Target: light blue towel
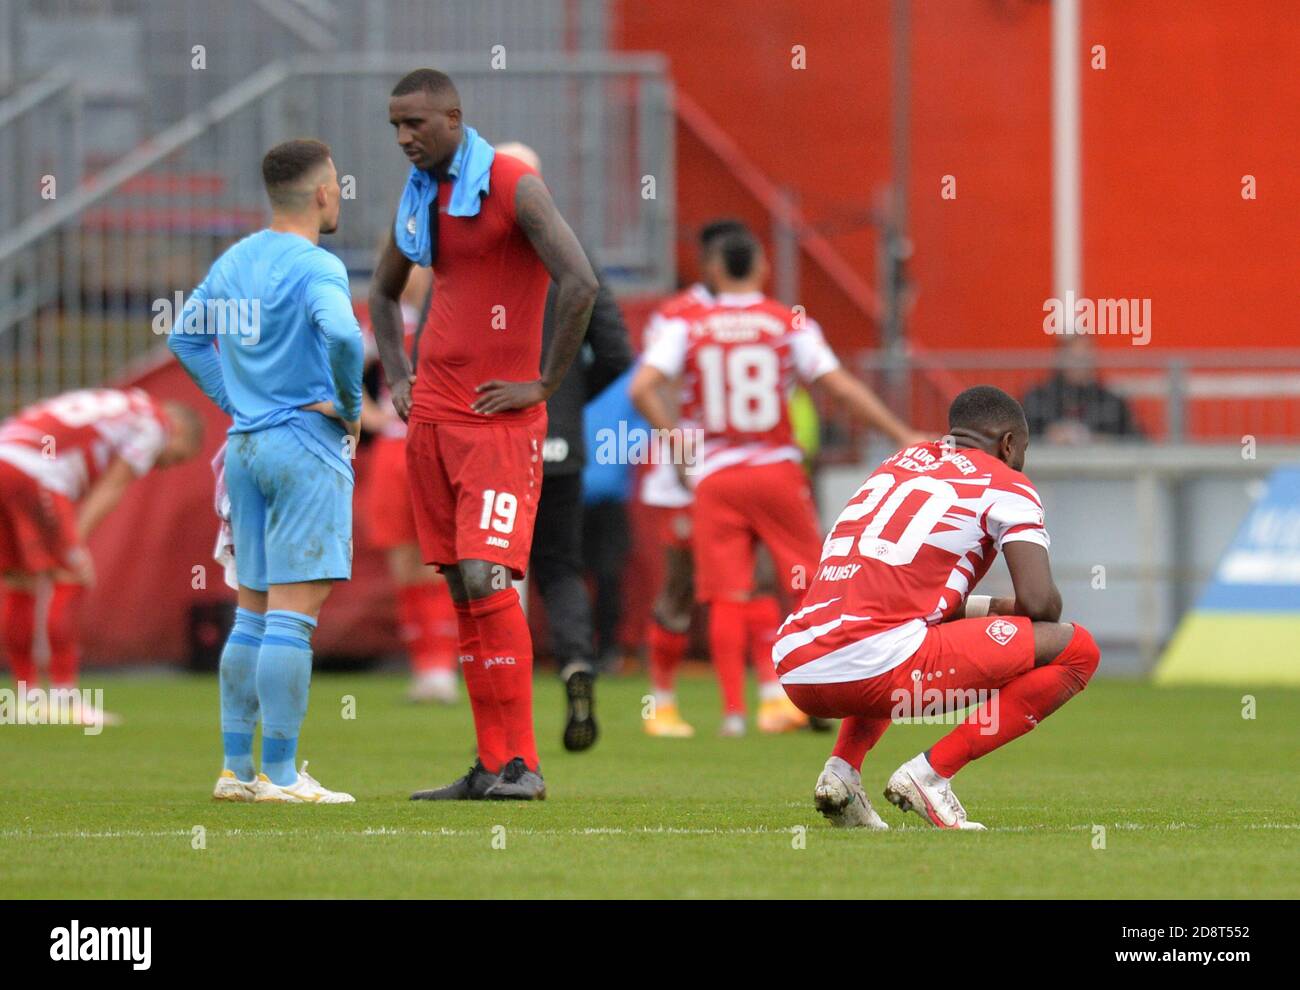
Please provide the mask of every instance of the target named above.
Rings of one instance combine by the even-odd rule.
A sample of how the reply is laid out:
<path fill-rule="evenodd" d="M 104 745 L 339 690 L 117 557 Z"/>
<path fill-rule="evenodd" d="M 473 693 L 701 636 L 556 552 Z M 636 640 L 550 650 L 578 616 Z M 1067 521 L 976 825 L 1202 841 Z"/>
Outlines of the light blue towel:
<path fill-rule="evenodd" d="M 437 201 L 439 182 L 432 174 L 412 166 L 395 216 L 394 237 L 396 245 L 409 260 L 427 268 L 433 262 L 428 220 L 430 206 Z M 482 200 L 489 192 L 491 166 L 495 156 L 495 149 L 471 127 L 464 126 L 464 137 L 448 169 L 453 185 L 447 214 L 456 217 L 478 216 Z"/>

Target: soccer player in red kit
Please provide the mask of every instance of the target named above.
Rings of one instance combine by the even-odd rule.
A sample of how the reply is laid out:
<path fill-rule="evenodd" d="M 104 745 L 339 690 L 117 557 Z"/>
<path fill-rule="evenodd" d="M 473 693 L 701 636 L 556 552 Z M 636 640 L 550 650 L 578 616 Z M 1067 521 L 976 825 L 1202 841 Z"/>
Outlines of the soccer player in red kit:
<path fill-rule="evenodd" d="M 812 497 L 790 421 L 787 400 L 797 381 L 814 385 L 861 420 L 901 440 L 915 435 L 892 415 L 866 387 L 843 369 L 813 320 L 761 294 L 768 268 L 759 243 L 746 229 L 726 234 L 705 262 L 708 282 L 717 288 L 716 298 L 685 309 L 660 327 L 629 389 L 634 402 L 653 428 L 672 431 L 679 422 L 661 399 L 663 383 L 680 378 L 683 388 L 682 421 L 690 423 L 703 438 L 696 464 L 681 466 L 694 482 L 693 547 L 697 599 L 710 605 L 709 644 L 721 685 L 724 705 L 723 735 L 737 736 L 745 732 L 744 663 L 754 579 L 755 544 L 762 543 L 772 555 L 781 588 L 795 603 L 801 598 L 820 551 L 821 537 Z M 773 683 L 777 695 L 763 699 L 767 707 L 782 706 L 794 725 L 807 721 Z"/>
<path fill-rule="evenodd" d="M 6 650 L 16 681 L 35 688 L 33 652 L 38 584 L 51 582 L 46 621 L 51 687 L 69 690 L 75 686 L 80 658 L 76 632 L 78 603 L 95 575 L 84 540 L 121 499 L 131 482 L 155 468 L 178 463 L 198 454 L 202 440 L 202 424 L 194 410 L 178 403 L 157 401 L 139 389 L 82 389 L 44 400 L 0 424 L 0 567 L 6 591 L 0 619 Z"/>
<path fill-rule="evenodd" d="M 903 764 L 888 780 L 885 798 L 940 828 L 976 829 L 950 787 L 950 778 L 969 762 L 1025 734 L 1087 685 L 1100 660 L 1097 644 L 1081 625 L 1059 622 L 1063 603 L 1051 575 L 1042 501 L 1023 471 L 1029 431 L 1020 403 L 1000 389 L 981 385 L 959 394 L 949 410 L 949 435 L 944 441 L 906 447 L 884 461 L 851 498 L 826 539 L 815 578 L 800 607 L 781 627 L 772 657 L 790 699 L 811 716 L 843 719 L 836 746 L 815 786 L 815 805 L 835 826 L 886 828 L 862 791 L 860 769 L 865 756 L 894 719 L 928 716 L 984 703 L 930 749 Z M 1000 551 L 1005 555 L 1015 592 L 1013 599 L 970 595 Z"/>
<path fill-rule="evenodd" d="M 370 293 L 371 320 L 396 411 L 408 422 L 407 458 L 419 540 L 426 563 L 437 564 L 447 578 L 458 617 L 461 670 L 475 720 L 478 758 L 465 776 L 443 788 L 415 793 L 415 800 L 544 799 L 532 719 L 532 642 L 512 577 L 521 578 L 528 560 L 542 477 L 541 450 L 546 424 L 546 405 L 581 346 L 597 292 L 597 280 L 575 235 L 561 216 L 536 171 L 515 157 L 499 155 L 462 118 L 459 96 L 449 76 L 431 69 L 418 69 L 400 80 L 391 93 L 388 114 L 399 144 L 412 166 L 389 241 L 379 258 Z M 399 299 L 413 263 L 434 269 L 433 298 L 420 341 L 415 375 L 403 347 Z M 543 364 L 541 352 L 542 320 L 550 281 L 557 283 L 555 334 Z"/>

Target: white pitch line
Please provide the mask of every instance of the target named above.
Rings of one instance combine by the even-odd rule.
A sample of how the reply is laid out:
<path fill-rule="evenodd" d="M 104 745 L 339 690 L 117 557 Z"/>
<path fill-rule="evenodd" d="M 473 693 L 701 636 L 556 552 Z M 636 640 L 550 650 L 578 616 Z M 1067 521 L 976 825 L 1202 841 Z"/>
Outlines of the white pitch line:
<path fill-rule="evenodd" d="M 790 835 L 796 827 L 690 828 L 663 826 L 634 828 L 604 827 L 565 829 L 541 829 L 506 826 L 507 832 L 514 835 L 551 837 L 672 835 L 687 836 Z M 229 838 L 252 837 L 302 837 L 305 833 L 317 837 L 384 837 L 465 838 L 490 836 L 495 824 L 472 829 L 415 829 L 384 827 L 342 831 L 263 829 L 207 829 L 208 834 Z M 1191 823 L 1098 823 L 1060 825 L 991 826 L 987 832 L 1012 834 L 1090 831 L 1097 825 L 1123 831 L 1207 831 L 1300 830 L 1300 823 L 1254 823 L 1204 826 Z M 127 830 L 42 832 L 30 829 L 0 830 L 0 839 L 120 839 L 193 837 L 192 829 L 160 830 Z M 909 824 L 895 831 L 913 832 L 933 831 L 920 824 Z"/>

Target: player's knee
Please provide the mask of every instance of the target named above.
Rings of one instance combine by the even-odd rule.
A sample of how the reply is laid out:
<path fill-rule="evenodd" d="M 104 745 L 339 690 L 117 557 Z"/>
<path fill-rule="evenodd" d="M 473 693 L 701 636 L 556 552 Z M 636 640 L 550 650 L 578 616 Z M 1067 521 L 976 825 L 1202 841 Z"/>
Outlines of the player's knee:
<path fill-rule="evenodd" d="M 1078 689 L 1085 687 L 1097 670 L 1100 659 L 1100 650 L 1091 634 L 1081 624 L 1073 623 L 1074 633 L 1067 647 L 1055 660 L 1055 664 L 1067 666 L 1075 672 L 1079 681 Z"/>
<path fill-rule="evenodd" d="M 467 598 L 471 600 L 478 600 L 486 598 L 511 587 L 511 573 L 505 566 L 487 561 L 467 560 L 459 562 L 457 569 Z"/>

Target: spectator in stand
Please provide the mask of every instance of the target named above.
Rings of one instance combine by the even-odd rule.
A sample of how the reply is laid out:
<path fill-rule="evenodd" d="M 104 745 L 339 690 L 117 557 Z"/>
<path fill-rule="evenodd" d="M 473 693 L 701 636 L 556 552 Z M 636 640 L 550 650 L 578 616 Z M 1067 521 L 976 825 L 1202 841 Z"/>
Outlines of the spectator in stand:
<path fill-rule="evenodd" d="M 1031 435 L 1056 444 L 1080 444 L 1103 438 L 1144 439 L 1125 399 L 1105 386 L 1097 375 L 1093 343 L 1087 335 L 1069 333 L 1059 345 L 1057 370 L 1050 378 L 1029 390 L 1024 396 L 1023 403 Z"/>

